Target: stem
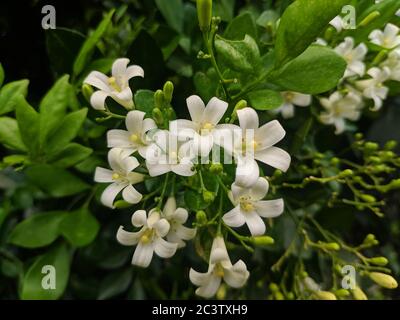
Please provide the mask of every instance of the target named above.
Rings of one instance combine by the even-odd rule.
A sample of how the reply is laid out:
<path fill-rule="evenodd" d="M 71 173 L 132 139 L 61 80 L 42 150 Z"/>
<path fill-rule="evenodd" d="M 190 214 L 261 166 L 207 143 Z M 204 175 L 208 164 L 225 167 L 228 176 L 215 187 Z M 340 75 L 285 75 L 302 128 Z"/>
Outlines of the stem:
<path fill-rule="evenodd" d="M 224 223 L 224 227 L 242 244 L 245 249 L 252 253 L 254 253 L 254 249 L 249 246 L 245 243 L 243 239 L 245 238 L 236 232 L 231 228 Z"/>
<path fill-rule="evenodd" d="M 161 209 L 162 204 L 164 196 L 165 196 L 166 189 L 168 182 L 170 173 L 168 172 L 164 181 L 164 183 L 162 191 L 159 199 L 158 204 L 156 208 L 159 209 Z"/>

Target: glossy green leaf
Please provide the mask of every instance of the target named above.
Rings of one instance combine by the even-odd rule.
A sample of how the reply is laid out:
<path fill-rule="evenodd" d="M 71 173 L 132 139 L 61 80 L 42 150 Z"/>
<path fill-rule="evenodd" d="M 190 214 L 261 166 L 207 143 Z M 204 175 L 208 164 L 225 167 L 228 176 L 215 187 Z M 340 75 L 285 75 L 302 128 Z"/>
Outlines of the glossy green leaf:
<path fill-rule="evenodd" d="M 0 91 L 0 115 L 7 113 L 14 110 L 16 106 L 16 101 L 18 96 L 21 95 L 25 97 L 27 95 L 27 91 L 29 83 L 29 80 L 21 80 L 17 81 L 11 82 L 3 86 Z"/>
<path fill-rule="evenodd" d="M 63 236 L 74 246 L 78 247 L 85 246 L 89 244 L 95 239 L 100 228 L 100 225 L 96 218 L 85 208 L 81 208 L 81 209 L 68 213 L 67 214 L 61 223 L 60 230 Z"/>
<path fill-rule="evenodd" d="M 213 3 L 213 14 L 214 16 L 218 16 L 224 21 L 228 21 L 232 20 L 234 12 L 235 0 L 214 0 Z"/>
<path fill-rule="evenodd" d="M 11 149 L 19 150 L 22 151 L 26 151 L 27 149 L 25 145 L 22 140 L 17 121 L 15 119 L 7 117 L 0 117 L 0 143 Z"/>
<path fill-rule="evenodd" d="M 53 211 L 55 212 L 37 213 L 27 218 L 18 224 L 12 231 L 9 238 L 10 243 L 21 247 L 30 248 L 36 248 L 46 246 L 52 243 L 59 235 L 59 225 L 64 218 L 66 213 L 61 211 Z"/>
<path fill-rule="evenodd" d="M 154 93 L 153 91 L 144 89 L 145 90 L 139 90 L 135 93 L 134 98 L 135 105 L 136 109 L 142 111 L 147 113 L 145 114 L 151 115 L 151 113 L 154 107 Z"/>
<path fill-rule="evenodd" d="M 65 168 L 73 166 L 89 157 L 93 151 L 92 149 L 84 146 L 77 143 L 69 143 L 65 148 L 56 154 L 50 157 L 48 162 L 57 167 Z"/>
<path fill-rule="evenodd" d="M 37 258 L 36 259 L 27 271 L 23 279 L 20 295 L 21 299 L 26 300 L 55 300 L 61 297 L 64 292 L 68 282 L 70 267 L 70 254 L 66 244 L 62 243 Z M 53 289 L 46 288 L 46 285 L 51 284 L 50 280 L 53 272 L 55 272 L 55 288 Z M 44 283 L 45 288 L 42 287 Z"/>
<path fill-rule="evenodd" d="M 155 0 L 156 4 L 158 8 L 167 22 L 170 27 L 179 33 L 182 33 L 183 27 L 184 16 L 183 15 L 183 0 L 167 0 L 169 1 L 161 0 Z"/>
<path fill-rule="evenodd" d="M 306 50 L 309 45 L 314 42 L 321 32 L 329 23 L 329 22 L 341 12 L 342 7 L 348 4 L 348 0 L 296 0 L 286 9 L 281 18 L 277 32 L 275 48 L 276 58 L 276 66 L 278 67 L 283 65 L 296 57 Z"/>
<path fill-rule="evenodd" d="M 248 99 L 251 106 L 252 107 L 257 110 L 271 110 L 277 108 L 283 104 L 283 99 L 280 93 L 276 91 L 267 89 L 263 89 L 259 90 L 253 91 L 248 94 Z"/>
<path fill-rule="evenodd" d="M 118 295 L 124 292 L 128 289 L 131 284 L 133 276 L 133 272 L 132 268 L 125 268 L 124 270 L 115 272 L 108 275 L 102 280 L 100 284 L 100 288 L 98 298 L 100 300 L 109 299 Z"/>
<path fill-rule="evenodd" d="M 242 40 L 247 35 L 251 36 L 253 39 L 257 39 L 257 27 L 253 17 L 249 12 L 246 12 L 234 18 L 228 25 L 224 33 L 224 38 L 231 40 Z"/>

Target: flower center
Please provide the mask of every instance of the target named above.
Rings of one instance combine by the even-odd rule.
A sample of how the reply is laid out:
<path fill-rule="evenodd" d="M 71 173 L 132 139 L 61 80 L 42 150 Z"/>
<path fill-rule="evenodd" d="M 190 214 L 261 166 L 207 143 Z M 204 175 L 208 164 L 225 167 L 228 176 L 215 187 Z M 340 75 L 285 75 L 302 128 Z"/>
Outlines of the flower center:
<path fill-rule="evenodd" d="M 140 242 L 144 244 L 146 244 L 152 241 L 152 239 L 154 235 L 154 230 L 152 229 L 147 229 L 143 234 L 140 239 Z"/>
<path fill-rule="evenodd" d="M 285 100 L 288 102 L 292 102 L 292 101 L 294 98 L 294 94 L 290 92 L 287 92 L 285 95 Z"/>
<path fill-rule="evenodd" d="M 201 131 L 202 135 L 203 133 L 205 134 L 209 134 L 209 132 L 213 129 L 214 129 L 215 126 L 211 123 L 209 122 L 205 122 L 207 123 L 203 123 L 200 131 Z"/>
<path fill-rule="evenodd" d="M 118 84 L 115 77 L 110 77 L 108 80 L 109 85 L 115 90 L 119 92 L 121 91 L 121 87 Z"/>
<path fill-rule="evenodd" d="M 120 174 L 116 173 L 113 173 L 112 175 L 112 179 L 115 180 L 117 180 L 121 177 Z"/>
<path fill-rule="evenodd" d="M 215 267 L 214 271 L 217 276 L 221 278 L 224 277 L 224 269 L 220 263 L 217 263 Z"/>
<path fill-rule="evenodd" d="M 137 134 L 133 134 L 130 136 L 130 140 L 135 143 L 137 143 L 139 140 L 139 136 Z"/>
<path fill-rule="evenodd" d="M 240 208 L 245 212 L 250 212 L 254 211 L 255 208 L 250 198 L 251 197 L 243 196 L 239 199 L 240 204 Z"/>

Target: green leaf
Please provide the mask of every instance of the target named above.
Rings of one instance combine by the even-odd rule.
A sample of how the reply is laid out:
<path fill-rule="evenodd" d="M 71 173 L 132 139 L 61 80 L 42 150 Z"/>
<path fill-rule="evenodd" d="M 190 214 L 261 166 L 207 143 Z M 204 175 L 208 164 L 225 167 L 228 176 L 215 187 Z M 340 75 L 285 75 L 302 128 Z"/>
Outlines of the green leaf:
<path fill-rule="evenodd" d="M 31 216 L 19 223 L 12 231 L 9 238 L 10 243 L 21 247 L 30 248 L 37 248 L 49 245 L 59 237 L 59 225 L 64 218 L 66 213 L 61 211 L 55 211 L 53 212 L 39 213 Z"/>
<path fill-rule="evenodd" d="M 26 151 L 27 149 L 25 145 L 22 140 L 17 121 L 15 119 L 7 117 L 0 117 L 0 143 L 11 149 L 19 150 L 22 151 Z"/>
<path fill-rule="evenodd" d="M 65 168 L 70 167 L 86 159 L 91 155 L 93 151 L 92 149 L 76 143 L 70 143 L 62 150 L 49 158 L 48 162 L 57 167 Z"/>
<path fill-rule="evenodd" d="M 259 90 L 253 91 L 248 94 L 248 97 L 250 104 L 254 109 L 259 110 L 271 110 L 277 108 L 283 104 L 283 99 L 280 93 L 276 91 L 267 89 L 263 89 Z"/>
<path fill-rule="evenodd" d="M 314 45 L 309 48 L 301 55 L 287 64 L 280 70 L 272 75 L 270 81 L 281 86 L 287 90 L 292 91 L 300 92 L 308 94 L 317 94 L 325 92 L 335 87 L 343 75 L 347 65 L 344 59 L 337 54 L 330 48 Z"/>
<path fill-rule="evenodd" d="M 96 219 L 86 208 L 80 208 L 82 209 L 68 213 L 62 221 L 60 226 L 60 230 L 62 234 L 73 246 L 80 247 L 85 246 L 89 244 L 95 239 L 100 228 L 99 222 Z"/>
<path fill-rule="evenodd" d="M 303 146 L 308 134 L 310 131 L 312 127 L 313 123 L 313 118 L 311 117 L 309 118 L 308 118 L 296 132 L 292 143 L 290 151 L 291 151 L 291 154 L 297 154 L 300 150 L 302 146 Z"/>
<path fill-rule="evenodd" d="M 232 20 L 234 12 L 234 10 L 235 0 L 214 0 L 213 3 L 213 14 L 214 16 L 218 16 L 224 21 L 228 21 Z"/>
<path fill-rule="evenodd" d="M 342 7 L 348 4 L 348 0 L 297 0 L 287 7 L 280 20 L 279 26 L 277 31 L 275 48 L 276 58 L 276 66 L 279 67 L 301 54 L 310 44 L 314 42 L 319 35 L 334 17 L 336 17 L 341 11 Z"/>
<path fill-rule="evenodd" d="M 218 85 L 218 78 L 214 69 L 210 69 L 207 73 L 202 72 L 198 72 L 195 74 L 193 79 L 196 90 L 201 97 L 204 101 L 208 101 L 213 97 L 217 94 L 216 93 Z"/>
<path fill-rule="evenodd" d="M 46 253 L 38 257 L 30 267 L 26 273 L 23 279 L 20 295 L 21 299 L 26 300 L 55 300 L 61 297 L 67 285 L 70 271 L 70 254 L 66 245 L 67 244 L 62 243 Z M 42 284 L 47 284 L 45 276 L 50 277 L 53 270 L 55 271 L 55 288 L 53 289 L 43 288 Z M 55 269 L 46 270 L 45 266 L 51 266 Z"/>
<path fill-rule="evenodd" d="M 124 270 L 115 272 L 108 275 L 101 281 L 100 286 L 98 298 L 100 300 L 109 299 L 118 295 L 124 292 L 128 289 L 131 284 L 133 276 L 133 268 L 125 268 Z"/>
<path fill-rule="evenodd" d="M 134 96 L 135 105 L 136 109 L 142 111 L 147 113 L 145 114 L 151 115 L 151 113 L 154 107 L 154 92 L 150 90 L 137 90 Z"/>
<path fill-rule="evenodd" d="M 16 117 L 18 124 L 19 131 L 21 135 L 22 140 L 29 150 L 31 154 L 35 156 L 39 152 L 38 148 L 40 125 L 40 117 L 33 107 L 28 104 L 28 103 L 22 95 L 19 95 L 16 99 Z"/>
<path fill-rule="evenodd" d="M 70 76 L 66 75 L 58 80 L 43 98 L 39 106 L 40 116 L 40 145 L 43 145 L 47 137 L 52 134 L 54 129 L 58 127 L 61 121 L 65 114 L 68 105 L 71 92 L 73 90 L 72 86 L 68 82 Z"/>
<path fill-rule="evenodd" d="M 2 85 L 5 77 L 4 70 L 2 65 L 0 62 L 0 89 Z"/>
<path fill-rule="evenodd" d="M 201 194 L 193 190 L 188 190 L 184 192 L 184 199 L 186 206 L 189 210 L 196 211 L 201 210 L 206 208 L 209 204 L 205 202 Z"/>
<path fill-rule="evenodd" d="M 85 40 L 85 36 L 79 32 L 69 29 L 56 26 L 58 27 L 55 29 L 48 29 L 45 31 L 46 37 L 46 46 L 48 55 L 52 68 L 58 76 L 64 74 L 71 74 L 74 61 L 82 45 Z"/>
<path fill-rule="evenodd" d="M 63 197 L 68 196 L 79 193 L 89 188 L 89 185 L 74 175 L 64 169 L 55 167 L 50 165 L 35 165 L 30 167 L 26 170 L 26 174 L 29 179 L 31 183 L 37 186 L 47 193 L 54 197 Z"/>
<path fill-rule="evenodd" d="M 224 33 L 224 38 L 231 40 L 242 40 L 247 35 L 251 36 L 253 39 L 257 39 L 257 29 L 256 24 L 253 17 L 249 12 L 246 12 L 234 18 L 228 25 Z"/>
<path fill-rule="evenodd" d="M 221 56 L 226 64 L 233 70 L 240 72 L 249 72 L 254 73 L 258 66 L 260 62 L 260 53 L 257 45 L 253 38 L 248 35 L 246 35 L 244 39 L 239 41 L 234 41 L 228 40 L 218 37 L 215 42 L 215 46 L 217 51 Z"/>
<path fill-rule="evenodd" d="M 14 110 L 16 106 L 16 100 L 19 95 L 25 96 L 27 95 L 27 91 L 29 80 L 21 80 L 17 81 L 11 82 L 2 87 L 0 91 L 0 115 L 7 113 Z"/>
<path fill-rule="evenodd" d="M 81 48 L 78 55 L 75 60 L 73 67 L 73 75 L 76 76 L 82 71 L 87 64 L 90 59 L 93 52 L 96 46 L 100 40 L 110 24 L 113 15 L 115 10 L 113 9 L 106 15 L 93 33 L 86 39 Z"/>
<path fill-rule="evenodd" d="M 257 18 L 256 23 L 258 25 L 264 28 L 270 28 L 273 30 L 277 29 L 276 28 L 276 23 L 280 17 L 279 18 L 279 14 L 275 11 L 271 10 L 266 10 Z"/>
<path fill-rule="evenodd" d="M 49 153 L 53 153 L 57 151 L 61 150 L 72 140 L 77 136 L 86 118 L 87 113 L 87 109 L 86 108 L 67 114 L 58 125 L 58 127 L 54 132 L 49 138 L 44 148 Z"/>
<path fill-rule="evenodd" d="M 156 0 L 156 4 L 165 19 L 170 27 L 179 33 L 182 33 L 184 17 L 183 12 L 184 14 L 183 4 L 182 0 L 167 0 L 169 1 L 161 0 Z"/>

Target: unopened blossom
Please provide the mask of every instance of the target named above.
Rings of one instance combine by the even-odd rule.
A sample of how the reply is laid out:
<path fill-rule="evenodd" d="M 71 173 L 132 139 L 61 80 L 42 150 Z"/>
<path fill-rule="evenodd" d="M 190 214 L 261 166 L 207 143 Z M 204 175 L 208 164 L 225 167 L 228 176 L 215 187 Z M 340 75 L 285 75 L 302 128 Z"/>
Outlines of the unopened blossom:
<path fill-rule="evenodd" d="M 282 140 L 286 133 L 283 128 L 277 120 L 272 121 L 259 127 L 259 120 L 257 112 L 251 108 L 247 107 L 237 111 L 240 126 L 233 130 L 233 140 L 232 144 L 226 143 L 223 146 L 228 153 L 232 154 L 235 157 L 237 164 L 235 184 L 245 187 L 250 187 L 258 180 L 259 174 L 259 168 L 256 160 L 286 172 L 290 165 L 291 159 L 290 155 L 282 149 L 274 146 L 277 143 Z M 231 132 L 227 129 L 219 131 L 223 136 L 225 132 L 229 134 Z"/>
<path fill-rule="evenodd" d="M 334 125 L 336 128 L 335 134 L 339 134 L 345 131 L 345 120 L 347 119 L 353 121 L 359 120 L 361 114 L 362 98 L 357 94 L 353 92 L 350 92 L 345 95 L 338 91 L 331 94 L 329 98 L 324 98 L 320 99 L 321 105 L 325 108 L 325 112 L 320 115 L 320 119 L 322 123 L 329 125 Z"/>
<path fill-rule="evenodd" d="M 152 141 L 150 137 L 146 134 L 151 130 L 157 129 L 157 127 L 153 119 L 147 118 L 145 120 L 145 113 L 137 110 L 129 111 L 126 117 L 125 123 L 127 130 L 113 129 L 108 131 L 107 135 L 108 147 L 114 148 L 115 147 L 125 149 L 131 153 L 138 151 L 142 157 L 146 157 L 146 153 L 148 148 Z"/>
<path fill-rule="evenodd" d="M 144 73 L 143 69 L 137 65 L 132 65 L 128 67 L 129 59 L 125 58 L 116 59 L 112 66 L 112 73 L 111 77 L 97 71 L 92 71 L 83 82 L 95 87 L 99 90 L 93 93 L 90 99 L 90 102 L 93 108 L 99 110 L 105 110 L 106 108 L 105 101 L 108 96 L 127 109 L 131 109 L 133 106 L 133 97 L 132 92 L 129 86 L 129 80 L 134 77 L 138 76 L 143 77 Z"/>
<path fill-rule="evenodd" d="M 269 186 L 268 181 L 264 178 L 260 177 L 254 185 L 250 188 L 244 188 L 239 186 L 234 183 L 232 184 L 230 197 L 232 202 L 235 206 L 232 210 L 226 213 L 223 217 L 224 223 L 231 227 L 240 227 L 246 223 L 253 237 L 265 234 L 265 222 L 260 218 L 273 218 L 282 214 L 284 206 L 283 199 L 271 200 L 263 200 L 266 195 L 267 195 Z"/>
<path fill-rule="evenodd" d="M 342 17 L 341 16 L 337 16 L 329 22 L 330 25 L 335 28 L 338 33 L 339 33 L 345 28 L 345 24 Z"/>
<path fill-rule="evenodd" d="M 382 62 L 381 67 L 386 67 L 390 70 L 390 74 L 389 79 L 397 81 L 400 81 L 400 51 L 392 51 L 388 54 L 388 58 L 384 61 Z"/>
<path fill-rule="evenodd" d="M 295 92 L 291 92 L 287 91 L 288 92 L 281 92 L 281 94 L 284 100 L 284 103 L 278 108 L 274 111 L 281 113 L 282 117 L 286 119 L 293 118 L 295 114 L 295 106 L 305 107 L 310 105 L 312 100 L 312 99 L 311 95 L 303 94 Z"/>
<path fill-rule="evenodd" d="M 210 152 L 213 146 L 213 133 L 219 128 L 218 124 L 222 118 L 228 107 L 228 103 L 215 97 L 210 100 L 206 106 L 200 97 L 196 95 L 189 96 L 186 101 L 188 109 L 190 114 L 191 120 L 179 119 L 171 122 L 170 126 L 170 130 L 180 138 L 183 139 L 192 139 L 193 149 L 198 155 L 207 156 Z"/>
<path fill-rule="evenodd" d="M 121 225 L 118 231 L 116 237 L 118 241 L 123 245 L 130 246 L 136 246 L 136 248 L 132 260 L 132 264 L 145 268 L 148 267 L 151 262 L 154 252 L 161 258 L 171 258 L 175 253 L 178 246 L 176 243 L 169 242 L 163 239 L 167 234 L 170 228 L 170 226 L 167 220 L 161 217 L 159 212 L 155 210 L 151 211 L 147 218 L 146 211 L 142 210 L 138 210 L 133 214 L 131 219 L 132 225 L 141 229 L 136 232 L 127 232 Z"/>
<path fill-rule="evenodd" d="M 166 236 L 167 240 L 173 243 L 177 243 L 179 249 L 185 246 L 184 240 L 190 240 L 195 237 L 196 232 L 196 228 L 189 228 L 183 225 L 187 222 L 188 216 L 188 211 L 183 208 L 177 208 L 176 201 L 174 197 L 169 197 L 164 207 L 162 212 L 162 216 L 169 222 L 170 226 L 169 232 Z"/>
<path fill-rule="evenodd" d="M 400 37 L 399 32 L 400 28 L 393 24 L 389 23 L 385 26 L 385 27 L 384 31 L 379 30 L 375 30 L 370 33 L 369 38 L 371 42 L 372 43 L 386 49 L 392 49 L 398 47 L 400 44 Z"/>
<path fill-rule="evenodd" d="M 362 90 L 363 94 L 366 98 L 372 99 L 374 102 L 374 109 L 375 111 L 379 110 L 382 106 L 383 100 L 387 98 L 389 91 L 388 87 L 385 86 L 384 83 L 386 81 L 390 78 L 391 73 L 389 68 L 385 67 L 381 68 L 373 67 L 366 72 L 371 78 L 366 80 L 362 80 L 355 82 L 358 89 Z"/>
<path fill-rule="evenodd" d="M 366 45 L 362 43 L 357 46 L 355 46 L 353 37 L 346 37 L 344 41 L 337 46 L 334 51 L 344 58 L 347 63 L 347 67 L 343 77 L 345 78 L 357 75 L 361 77 L 365 74 L 365 68 L 364 59 L 368 51 Z"/>
<path fill-rule="evenodd" d="M 179 141 L 177 136 L 166 130 L 158 130 L 153 136 L 153 143 L 148 148 L 146 154 L 146 166 L 149 172 L 150 176 L 158 176 L 171 171 L 178 175 L 185 176 L 191 176 L 195 174 L 193 159 L 194 155 L 191 142 L 183 142 Z"/>
<path fill-rule="evenodd" d="M 98 167 L 96 168 L 94 180 L 100 183 L 111 183 L 103 192 L 101 196 L 101 202 L 106 206 L 112 208 L 114 207 L 114 201 L 117 195 L 122 191 L 122 198 L 129 203 L 136 204 L 141 200 L 142 196 L 132 185 L 143 181 L 145 175 L 132 171 L 140 165 L 138 161 L 134 156 L 129 156 L 129 152 L 119 148 L 112 148 L 108 154 L 108 160 L 111 170 L 106 168 Z"/>
<path fill-rule="evenodd" d="M 210 298 L 215 295 L 221 284 L 222 280 L 231 287 L 235 288 L 239 288 L 243 286 L 249 277 L 249 273 L 245 264 L 241 259 L 232 266 L 223 238 L 221 236 L 217 236 L 213 242 L 210 255 L 208 271 L 205 273 L 200 273 L 191 268 L 190 271 L 189 276 L 192 283 L 197 286 L 196 293 L 198 295 L 205 298 Z"/>

